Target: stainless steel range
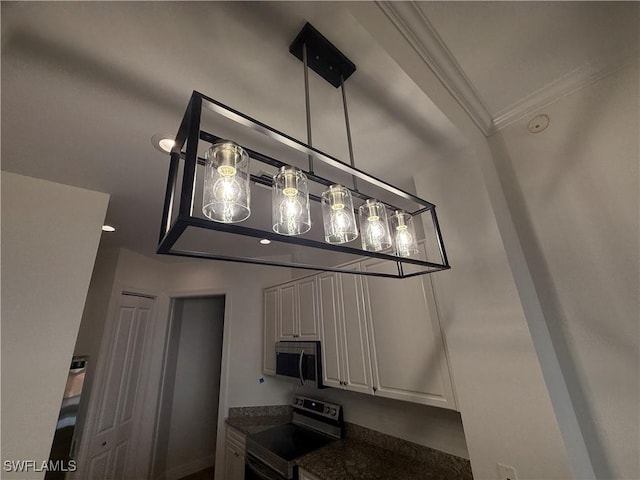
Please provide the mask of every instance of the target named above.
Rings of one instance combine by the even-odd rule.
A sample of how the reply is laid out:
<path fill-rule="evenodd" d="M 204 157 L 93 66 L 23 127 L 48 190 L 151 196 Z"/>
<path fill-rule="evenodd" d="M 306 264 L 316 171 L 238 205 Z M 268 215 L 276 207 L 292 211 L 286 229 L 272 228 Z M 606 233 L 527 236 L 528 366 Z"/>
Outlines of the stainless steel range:
<path fill-rule="evenodd" d="M 344 426 L 342 406 L 312 399 L 307 397 L 298 396 L 294 399 L 293 406 L 294 411 L 292 422 L 274 427 L 247 436 L 246 447 L 245 480 L 290 480 L 298 477 L 295 465 L 295 460 L 344 436 Z"/>

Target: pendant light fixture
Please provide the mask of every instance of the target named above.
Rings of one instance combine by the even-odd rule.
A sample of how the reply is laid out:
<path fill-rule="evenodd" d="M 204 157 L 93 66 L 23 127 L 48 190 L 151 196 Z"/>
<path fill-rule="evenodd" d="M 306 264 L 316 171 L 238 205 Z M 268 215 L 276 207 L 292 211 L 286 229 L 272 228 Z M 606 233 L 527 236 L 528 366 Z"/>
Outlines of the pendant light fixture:
<path fill-rule="evenodd" d="M 283 235 L 300 235 L 309 231 L 311 226 L 308 185 L 306 176 L 297 168 L 290 166 L 283 166 L 278 174 L 273 177 L 272 200 L 272 212 L 273 230 L 277 233 Z"/>
<path fill-rule="evenodd" d="M 398 210 L 392 215 L 391 221 L 394 233 L 394 240 L 396 255 L 403 257 L 409 257 L 418 253 L 419 252 L 414 225 L 412 216 L 405 212 Z"/>
<path fill-rule="evenodd" d="M 355 240 L 358 236 L 358 230 L 356 222 L 351 193 L 346 187 L 336 184 L 329 187 L 322 195 L 322 206 L 325 237 L 326 242 L 332 244 L 343 244 Z"/>
<path fill-rule="evenodd" d="M 172 255 L 247 263 L 398 278 L 420 275 L 450 268 L 435 210 L 435 205 L 356 168 L 354 158 L 344 81 L 355 72 L 355 65 L 313 27 L 307 23 L 288 49 L 304 64 L 307 142 L 300 141 L 198 92 L 193 92 L 172 148 L 158 253 Z M 342 93 L 347 141 L 350 163 L 345 163 L 312 146 L 308 72 L 309 67 Z M 201 129 L 203 111 L 213 112 L 254 133 L 231 141 Z M 255 132 L 266 135 L 267 141 L 276 142 L 275 151 L 282 153 L 284 146 L 292 149 L 291 159 L 277 159 L 257 150 L 264 148 L 264 140 L 255 140 Z M 359 262 L 364 256 L 377 260 L 363 268 Z M 257 243 L 270 244 L 269 253 L 257 247 Z M 320 162 L 324 176 L 315 169 L 314 162 Z M 416 231 L 415 217 L 420 217 L 420 230 Z M 200 197 L 202 208 L 194 208 Z M 300 153 L 306 156 L 307 166 L 300 157 Z M 205 150 L 204 159 L 197 154 Z M 345 183 L 345 174 L 352 179 Z M 421 241 L 426 248 L 417 248 Z"/>
<path fill-rule="evenodd" d="M 205 216 L 216 222 L 229 223 L 241 222 L 250 216 L 250 191 L 249 156 L 243 148 L 233 142 L 225 140 L 216 143 L 208 150 L 206 158 L 203 194 L 203 212 Z"/>

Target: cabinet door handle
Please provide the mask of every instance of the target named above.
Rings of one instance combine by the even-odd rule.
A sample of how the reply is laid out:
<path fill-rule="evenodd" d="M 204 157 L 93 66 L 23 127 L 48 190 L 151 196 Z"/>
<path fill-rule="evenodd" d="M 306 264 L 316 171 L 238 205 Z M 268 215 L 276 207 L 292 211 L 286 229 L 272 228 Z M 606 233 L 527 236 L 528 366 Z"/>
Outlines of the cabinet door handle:
<path fill-rule="evenodd" d="M 303 370 L 303 364 L 304 352 L 303 350 L 300 354 L 299 361 L 299 366 L 298 364 L 299 369 L 298 374 L 299 372 L 300 385 L 304 387 L 305 380 L 304 378 L 302 368 Z"/>
<path fill-rule="evenodd" d="M 374 394 L 377 390 L 377 387 L 374 386 L 373 389 Z"/>

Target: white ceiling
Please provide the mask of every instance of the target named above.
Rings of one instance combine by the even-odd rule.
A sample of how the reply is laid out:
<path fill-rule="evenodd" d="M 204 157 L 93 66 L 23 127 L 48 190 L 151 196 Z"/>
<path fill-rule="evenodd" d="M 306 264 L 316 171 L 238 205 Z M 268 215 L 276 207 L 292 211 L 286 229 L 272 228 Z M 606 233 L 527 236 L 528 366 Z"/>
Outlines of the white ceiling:
<path fill-rule="evenodd" d="M 314 25 L 357 65 L 358 71 L 346 82 L 356 165 L 385 180 L 411 189 L 411 176 L 429 161 L 444 161 L 466 145 L 463 137 L 348 11 L 348 4 L 335 2 L 2 2 L 2 169 L 112 194 L 106 222 L 117 225 L 118 230 L 104 239 L 106 244 L 123 246 L 151 256 L 156 248 L 169 158 L 153 148 L 150 139 L 153 134 L 176 131 L 192 90 L 197 90 L 303 141 L 305 136 L 302 64 L 288 52 L 288 45 L 307 20 Z M 432 24 L 488 109 L 493 115 L 586 62 L 598 63 L 605 56 L 628 51 L 634 5 L 599 3 L 534 3 L 416 3 Z M 310 78 L 314 146 L 347 161 L 348 157 L 340 92 L 312 74 Z"/>
<path fill-rule="evenodd" d="M 593 68 L 597 69 L 610 68 L 638 54 L 638 35 L 639 13 L 638 2 L 590 2 L 568 1 L 546 2 L 472 2 L 416 2 L 470 82 L 492 117 L 496 118 L 513 108 L 523 99 L 582 69 Z"/>

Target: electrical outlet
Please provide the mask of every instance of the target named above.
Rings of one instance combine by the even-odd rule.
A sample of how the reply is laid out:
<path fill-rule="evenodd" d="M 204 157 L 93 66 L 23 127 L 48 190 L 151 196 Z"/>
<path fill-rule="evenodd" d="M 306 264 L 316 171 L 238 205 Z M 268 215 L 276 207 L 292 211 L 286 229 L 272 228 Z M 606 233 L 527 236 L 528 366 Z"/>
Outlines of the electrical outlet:
<path fill-rule="evenodd" d="M 498 463 L 499 479 L 502 480 L 517 480 L 517 473 L 514 467 Z"/>

